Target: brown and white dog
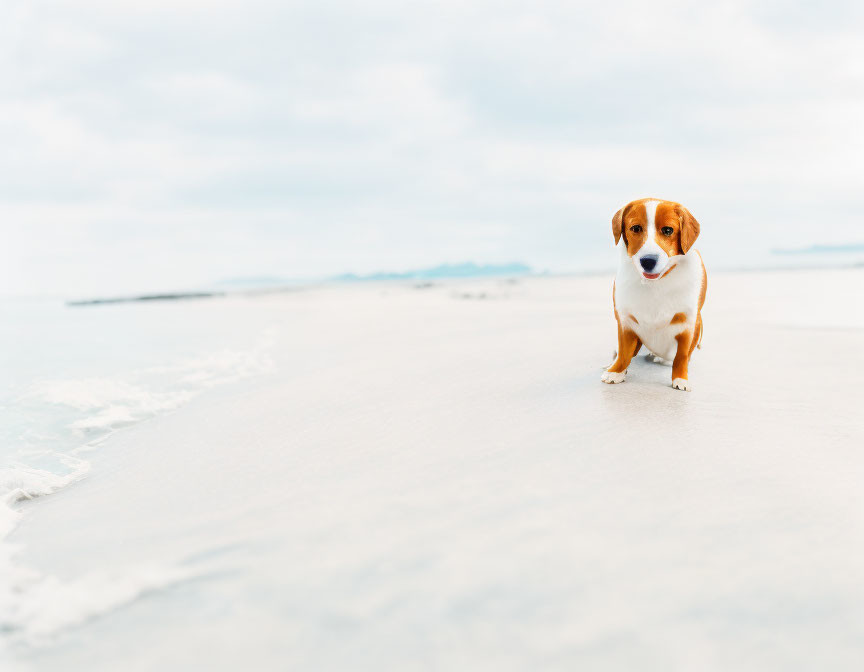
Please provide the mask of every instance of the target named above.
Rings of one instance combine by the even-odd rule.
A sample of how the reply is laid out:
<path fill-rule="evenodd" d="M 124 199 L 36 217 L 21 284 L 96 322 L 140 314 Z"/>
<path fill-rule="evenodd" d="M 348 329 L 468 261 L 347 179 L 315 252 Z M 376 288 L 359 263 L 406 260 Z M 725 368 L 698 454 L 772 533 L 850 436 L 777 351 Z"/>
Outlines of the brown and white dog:
<path fill-rule="evenodd" d="M 610 384 L 624 382 L 628 366 L 643 344 L 657 360 L 672 360 L 672 388 L 689 391 L 688 364 L 693 351 L 701 343 L 702 329 L 701 309 L 704 303 L 707 286 L 707 275 L 700 255 L 693 245 L 700 232 L 699 223 L 686 208 L 675 202 L 653 199 L 640 199 L 630 203 L 616 213 L 612 220 L 612 231 L 621 256 L 613 290 L 613 305 L 618 327 L 618 348 L 616 360 L 601 377 L 602 381 Z"/>

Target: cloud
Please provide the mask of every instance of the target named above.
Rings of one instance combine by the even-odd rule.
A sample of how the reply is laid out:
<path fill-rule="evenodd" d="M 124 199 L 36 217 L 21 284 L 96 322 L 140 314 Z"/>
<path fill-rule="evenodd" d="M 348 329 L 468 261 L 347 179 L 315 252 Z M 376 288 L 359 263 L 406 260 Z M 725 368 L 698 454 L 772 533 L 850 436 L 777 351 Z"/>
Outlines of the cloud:
<path fill-rule="evenodd" d="M 0 93 L 0 218 L 6 236 L 0 266 L 2 293 L 131 291 L 194 286 L 235 275 L 313 276 L 472 259 L 486 264 L 517 259 L 550 269 L 605 268 L 612 263 L 608 219 L 623 202 L 646 194 L 685 201 L 703 223 L 703 251 L 717 260 L 765 259 L 780 237 L 789 246 L 860 240 L 857 203 L 864 173 L 864 46 L 859 38 L 864 18 L 858 3 L 729 2 L 716 5 L 664 2 L 470 2 L 178 2 L 13 2 L 0 32 L 0 56 L 16 66 L 4 73 Z"/>

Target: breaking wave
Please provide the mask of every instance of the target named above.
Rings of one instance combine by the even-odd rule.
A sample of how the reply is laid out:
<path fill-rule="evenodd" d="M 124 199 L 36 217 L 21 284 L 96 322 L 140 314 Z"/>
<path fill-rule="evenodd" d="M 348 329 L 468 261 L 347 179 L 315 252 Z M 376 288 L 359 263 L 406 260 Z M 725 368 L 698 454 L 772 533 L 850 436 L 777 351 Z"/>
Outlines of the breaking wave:
<path fill-rule="evenodd" d="M 15 459 L 0 470 L 0 642 L 36 644 L 69 627 L 73 627 L 145 595 L 191 577 L 188 569 L 144 567 L 116 576 L 86 575 L 65 581 L 21 565 L 16 560 L 17 547 L 7 539 L 21 518 L 20 502 L 50 495 L 87 476 L 91 464 L 82 457 L 114 432 L 178 408 L 210 388 L 268 372 L 273 366 L 268 354 L 273 334 L 266 334 L 258 346 L 248 351 L 226 350 L 169 365 L 136 370 L 122 377 L 108 377 L 48 379 L 34 383 L 15 401 L 16 408 L 27 421 Z"/>

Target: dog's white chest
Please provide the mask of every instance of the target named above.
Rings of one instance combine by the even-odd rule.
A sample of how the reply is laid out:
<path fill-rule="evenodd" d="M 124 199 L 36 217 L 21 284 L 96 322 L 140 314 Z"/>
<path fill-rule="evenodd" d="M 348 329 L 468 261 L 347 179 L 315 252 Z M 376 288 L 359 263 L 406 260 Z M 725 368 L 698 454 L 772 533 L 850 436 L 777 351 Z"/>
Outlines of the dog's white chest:
<path fill-rule="evenodd" d="M 667 276 L 651 281 L 644 280 L 625 251 L 620 262 L 615 284 L 615 305 L 622 327 L 635 332 L 646 347 L 655 354 L 666 359 L 673 359 L 677 349 L 676 336 L 686 329 L 693 327 L 698 311 L 698 303 L 701 290 L 701 260 L 695 250 L 681 258 Z"/>

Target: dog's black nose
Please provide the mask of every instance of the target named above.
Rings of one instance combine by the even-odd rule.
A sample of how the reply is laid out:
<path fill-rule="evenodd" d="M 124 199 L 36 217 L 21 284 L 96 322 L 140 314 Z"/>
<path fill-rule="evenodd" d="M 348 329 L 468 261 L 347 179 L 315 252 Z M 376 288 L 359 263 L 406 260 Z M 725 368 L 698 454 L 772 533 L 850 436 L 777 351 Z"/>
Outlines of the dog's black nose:
<path fill-rule="evenodd" d="M 659 258 L 658 255 L 646 255 L 640 258 L 640 263 L 643 269 L 648 272 L 651 272 L 655 267 Z"/>

